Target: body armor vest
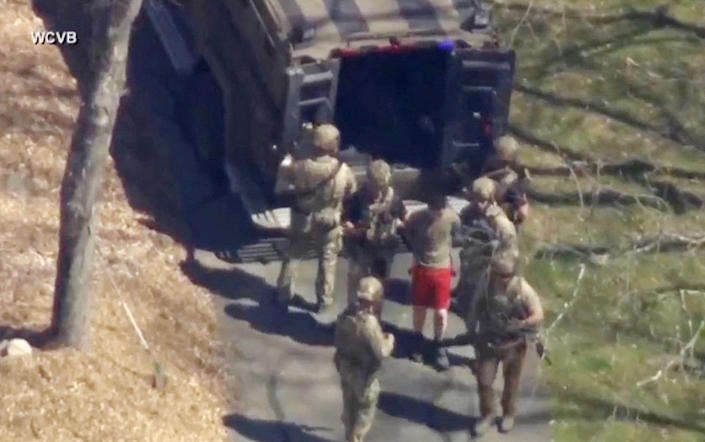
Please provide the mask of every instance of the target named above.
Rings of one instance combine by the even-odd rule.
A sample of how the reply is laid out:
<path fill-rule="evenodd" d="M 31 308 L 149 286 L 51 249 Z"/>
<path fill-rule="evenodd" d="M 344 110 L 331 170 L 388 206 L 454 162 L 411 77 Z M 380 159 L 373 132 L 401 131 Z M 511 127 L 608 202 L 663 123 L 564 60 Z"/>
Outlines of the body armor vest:
<path fill-rule="evenodd" d="M 488 340 L 501 342 L 516 339 L 522 336 L 524 333 L 508 329 L 511 320 L 524 320 L 529 314 L 527 307 L 520 296 L 523 282 L 521 277 L 514 277 L 509 284 L 505 293 L 491 293 L 491 287 L 482 303 L 484 306 L 479 313 L 480 334 L 485 336 Z"/>
<path fill-rule="evenodd" d="M 394 188 L 388 187 L 385 193 L 373 201 L 370 205 L 363 207 L 362 222 L 365 229 L 365 240 L 369 243 L 377 245 L 383 245 L 394 241 L 396 234 L 395 218 L 392 214 L 392 209 L 394 197 Z"/>
<path fill-rule="evenodd" d="M 380 368 L 382 361 L 375 357 L 371 347 L 371 333 L 367 330 L 368 322 L 366 316 L 370 313 L 354 313 L 351 311 L 346 311 L 343 318 L 337 326 L 335 334 L 336 360 L 351 369 L 359 370 L 363 374 L 372 375 Z"/>

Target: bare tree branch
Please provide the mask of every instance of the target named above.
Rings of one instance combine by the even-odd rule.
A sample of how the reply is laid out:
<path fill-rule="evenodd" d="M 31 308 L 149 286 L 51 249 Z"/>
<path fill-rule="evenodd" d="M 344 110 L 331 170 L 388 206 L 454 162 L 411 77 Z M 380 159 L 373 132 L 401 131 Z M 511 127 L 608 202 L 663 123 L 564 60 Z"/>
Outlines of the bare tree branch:
<path fill-rule="evenodd" d="M 641 388 L 650 383 L 657 381 L 670 371 L 671 368 L 677 364 L 682 364 L 688 353 L 694 348 L 701 333 L 705 325 L 705 320 L 702 320 L 698 328 L 692 336 L 690 340 L 681 350 L 678 356 L 670 360 L 663 368 L 658 370 L 657 373 L 650 377 L 642 380 L 636 383 L 636 388 Z"/>
<path fill-rule="evenodd" d="M 579 272 L 576 281 L 572 295 L 571 301 L 565 304 L 564 309 L 556 318 L 546 330 L 545 334 L 548 336 L 555 326 L 562 320 L 565 315 L 572 307 L 578 299 L 578 293 L 581 281 L 584 275 L 585 269 L 585 265 L 581 264 L 579 268 Z"/>
<path fill-rule="evenodd" d="M 664 233 L 659 235 L 645 238 L 639 238 L 635 241 L 625 246 L 578 244 L 548 244 L 541 247 L 536 251 L 534 256 L 538 259 L 548 259 L 564 257 L 581 258 L 589 258 L 593 255 L 608 255 L 612 256 L 631 255 L 646 253 L 680 252 L 705 247 L 705 233 L 688 236 L 672 233 Z"/>
<path fill-rule="evenodd" d="M 670 209 L 668 203 L 658 196 L 646 194 L 631 194 L 619 192 L 608 189 L 604 189 L 594 196 L 593 204 L 598 205 L 616 205 L 623 206 L 636 204 L 656 209 L 666 211 Z M 531 189 L 526 192 L 528 197 L 537 202 L 556 205 L 562 204 L 567 205 L 574 205 L 576 202 L 582 204 L 582 198 L 580 193 L 576 192 L 554 193 L 546 193 Z"/>

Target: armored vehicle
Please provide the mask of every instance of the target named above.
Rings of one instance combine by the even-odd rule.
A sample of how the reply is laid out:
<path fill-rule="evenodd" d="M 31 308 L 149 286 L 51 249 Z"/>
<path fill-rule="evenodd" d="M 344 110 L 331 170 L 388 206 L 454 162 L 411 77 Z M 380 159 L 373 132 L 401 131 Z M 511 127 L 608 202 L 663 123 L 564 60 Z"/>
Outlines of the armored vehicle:
<path fill-rule="evenodd" d="M 195 42 L 195 49 L 215 76 L 222 92 L 225 154 L 224 165 L 232 190 L 239 193 L 256 226 L 274 229 L 286 224 L 275 209 L 283 204 L 273 192 L 277 168 L 285 154 L 305 155 L 306 132 L 301 128 L 330 121 L 342 130 L 342 156 L 354 166 L 365 156 L 383 158 L 393 164 L 396 176 L 414 176 L 420 171 L 441 171 L 460 161 L 478 169 L 491 147 L 491 141 L 506 131 L 515 56 L 512 50 L 502 49 L 489 23 L 489 11 L 476 0 L 182 0 L 182 12 Z M 400 191 L 405 198 L 413 198 L 414 186 L 409 185 Z"/>

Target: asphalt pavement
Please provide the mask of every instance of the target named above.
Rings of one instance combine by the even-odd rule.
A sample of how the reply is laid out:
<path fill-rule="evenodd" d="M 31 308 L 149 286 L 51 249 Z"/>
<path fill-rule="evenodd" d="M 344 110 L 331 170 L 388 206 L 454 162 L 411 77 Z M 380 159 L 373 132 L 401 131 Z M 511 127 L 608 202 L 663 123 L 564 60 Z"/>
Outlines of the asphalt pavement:
<path fill-rule="evenodd" d="M 271 303 L 280 262 L 233 264 L 220 259 L 211 251 L 196 248 L 193 261 L 184 264 L 184 272 L 196 283 L 208 287 L 214 294 L 218 311 L 221 337 L 228 343 L 227 367 L 234 381 L 229 387 L 241 405 L 224 417 L 232 441 L 301 442 L 343 441 L 343 428 L 340 418 L 342 407 L 338 375 L 333 364 L 333 314 L 322 316 L 310 312 L 314 301 L 315 261 L 302 262 L 296 288 L 300 298 L 286 315 L 278 314 Z M 411 328 L 411 311 L 407 303 L 409 254 L 401 254 L 395 260 L 382 315 L 383 326 L 397 335 L 398 347 L 392 357 L 385 361 L 381 375 L 382 390 L 375 422 L 368 436 L 367 441 L 472 441 L 470 429 L 478 414 L 476 384 L 467 364 L 474 354 L 471 346 L 451 348 L 451 369 L 443 373 L 406 359 Z M 535 354 L 531 352 L 522 380 L 522 395 L 514 432 L 502 435 L 495 429 L 481 439 L 489 441 L 551 441 L 549 422 L 548 399 L 540 382 L 540 366 Z M 337 312 L 343 309 L 346 296 L 347 261 L 341 258 L 337 272 Z M 463 322 L 455 315 L 450 316 L 448 336 L 464 332 Z M 432 318 L 429 314 L 425 331 L 426 337 L 432 334 Z M 495 388 L 501 392 L 502 380 L 499 373 Z"/>
<path fill-rule="evenodd" d="M 309 261 L 302 264 L 297 289 L 304 301 L 285 316 L 277 315 L 271 303 L 279 262 L 240 264 L 231 263 L 235 251 L 258 242 L 258 236 L 234 195 L 226 195 L 202 166 L 179 121 L 180 102 L 174 94 L 193 84 L 192 79 L 179 77 L 169 72 L 168 60 L 157 50 L 158 40 L 147 26 L 136 29 L 131 57 L 142 62 L 132 64 L 130 75 L 131 101 L 126 112 L 135 126 L 117 132 L 139 133 L 161 164 L 135 162 L 144 152 L 142 143 L 136 143 L 132 151 L 126 142 L 116 142 L 112 152 L 132 205 L 153 215 L 152 227 L 172 235 L 194 252 L 192 258 L 182 264 L 182 269 L 192 282 L 211 290 L 218 310 L 220 338 L 227 343 L 227 368 L 234 382 L 227 388 L 239 405 L 223 417 L 233 441 L 285 442 L 319 442 L 343 440 L 341 392 L 333 361 L 331 316 L 326 318 L 312 314 L 306 307 L 314 301 L 315 263 Z M 402 442 L 467 441 L 470 437 L 468 430 L 478 413 L 475 381 L 466 364 L 473 355 L 472 347 L 452 349 L 451 370 L 441 373 L 405 358 L 405 345 L 410 331 L 411 315 L 407 300 L 409 254 L 398 256 L 393 267 L 393 278 L 383 312 L 383 326 L 397 336 L 398 348 L 394 356 L 385 362 L 381 376 L 382 391 L 377 417 L 366 441 Z M 532 353 L 523 378 L 522 398 L 514 432 L 502 436 L 494 430 L 482 439 L 490 441 L 547 441 L 551 439 L 547 397 L 539 382 L 537 358 Z M 143 190 L 154 187 L 154 170 L 161 169 L 176 177 L 174 187 L 163 197 L 144 205 Z M 347 264 L 343 258 L 338 267 L 338 310 L 342 310 L 345 299 Z M 163 208 L 172 192 L 179 201 L 179 226 L 172 226 L 172 212 Z M 450 316 L 449 336 L 463 332 L 463 324 L 457 316 Z M 186 234 L 180 231 L 181 222 L 188 226 Z M 425 333 L 430 336 L 432 325 L 429 320 Z M 497 381 L 498 390 L 501 385 L 501 374 Z"/>

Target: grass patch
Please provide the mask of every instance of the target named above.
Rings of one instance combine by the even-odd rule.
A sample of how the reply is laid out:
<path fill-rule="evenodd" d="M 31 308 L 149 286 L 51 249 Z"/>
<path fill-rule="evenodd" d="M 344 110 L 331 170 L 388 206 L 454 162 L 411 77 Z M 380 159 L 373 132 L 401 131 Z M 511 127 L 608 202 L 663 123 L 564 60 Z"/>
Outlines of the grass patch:
<path fill-rule="evenodd" d="M 705 317 L 705 252 L 622 254 L 612 257 L 602 266 L 578 259 L 530 259 L 532 252 L 546 243 L 625 246 L 639 238 L 654 237 L 664 232 L 686 235 L 705 233 L 705 211 L 695 209 L 678 216 L 669 211 L 634 205 L 591 206 L 589 195 L 596 187 L 634 194 L 654 194 L 648 184 L 617 176 L 579 177 L 584 196 L 583 208 L 576 199 L 569 204 L 536 204 L 523 232 L 522 245 L 527 261 L 523 271 L 543 296 L 549 325 L 568 307 L 564 317 L 550 331 L 547 340 L 553 363 L 543 371 L 554 397 L 554 436 L 558 441 L 696 441 L 705 438 L 705 336 L 695 338 L 693 347 L 682 353 Z M 705 172 L 705 35 L 698 32 L 705 24 L 705 4 L 695 0 L 672 1 L 666 12 L 671 21 L 657 21 L 656 9 L 664 2 L 645 0 L 578 0 L 558 2 L 539 0 L 528 2 L 496 2 L 495 16 L 504 39 L 517 50 L 518 63 L 511 117 L 512 125 L 542 142 L 543 147 L 530 146 L 522 154 L 521 161 L 532 167 L 560 167 L 562 158 L 547 145 L 577 157 L 609 162 L 631 159 L 646 160 L 662 166 Z M 540 176 L 533 179 L 534 190 L 550 193 L 577 192 L 574 178 Z M 658 173 L 648 178 L 673 183 L 681 189 L 699 194 L 705 189 L 702 182 Z M 573 295 L 580 264 L 587 266 L 575 299 Z"/>

